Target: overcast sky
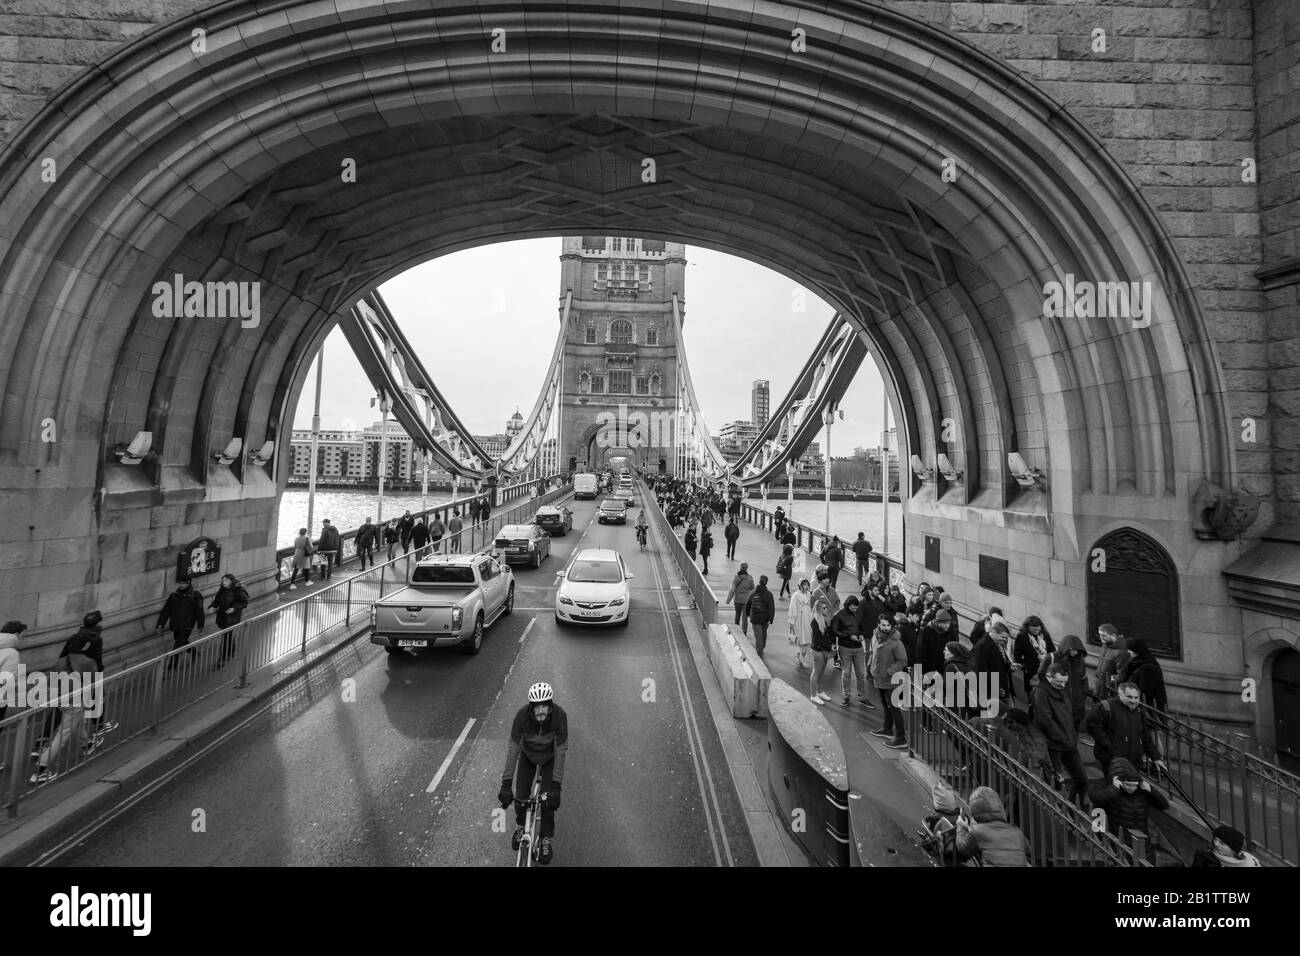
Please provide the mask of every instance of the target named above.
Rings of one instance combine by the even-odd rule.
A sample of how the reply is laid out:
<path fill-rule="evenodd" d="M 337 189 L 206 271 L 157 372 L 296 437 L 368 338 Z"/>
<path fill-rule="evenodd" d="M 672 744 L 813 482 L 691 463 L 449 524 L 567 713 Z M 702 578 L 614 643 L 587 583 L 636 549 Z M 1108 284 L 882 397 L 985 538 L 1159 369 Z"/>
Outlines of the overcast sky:
<path fill-rule="evenodd" d="M 459 252 L 423 264 L 382 285 L 380 292 L 420 358 L 463 422 L 476 434 L 499 434 L 517 406 L 526 418 L 538 394 L 558 333 L 560 238 L 502 243 Z M 794 285 L 791 280 L 752 262 L 699 247 L 687 246 L 685 349 L 704 419 L 714 435 L 725 422 L 751 419 L 751 383 L 761 377 L 771 381 L 771 408 L 777 408 L 834 313 L 830 306 L 808 291 L 805 313 L 794 313 Z M 321 413 L 322 428 L 363 428 L 380 416 L 368 403 L 375 392 L 337 329 L 327 338 Z M 845 419 L 833 428 L 832 454 L 849 455 L 855 446 L 876 447 L 881 429 L 882 389 L 879 375 L 869 355 L 842 403 Z M 302 393 L 294 427 L 310 429 L 314 391 L 314 373 Z"/>

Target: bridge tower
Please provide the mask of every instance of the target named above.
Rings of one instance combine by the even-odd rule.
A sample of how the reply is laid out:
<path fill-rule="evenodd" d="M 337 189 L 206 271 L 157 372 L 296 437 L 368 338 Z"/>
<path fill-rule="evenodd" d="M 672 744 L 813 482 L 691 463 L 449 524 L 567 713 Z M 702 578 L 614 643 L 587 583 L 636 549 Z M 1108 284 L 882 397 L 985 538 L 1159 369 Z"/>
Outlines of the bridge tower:
<path fill-rule="evenodd" d="M 563 322 L 566 297 L 571 294 L 563 354 L 564 372 L 561 398 L 561 468 L 598 469 L 611 457 L 628 454 L 643 471 L 673 470 L 677 412 L 675 372 L 678 342 L 673 315 L 674 295 L 684 320 L 684 246 L 679 243 L 623 236 L 565 236 L 561 256 L 560 317 Z"/>

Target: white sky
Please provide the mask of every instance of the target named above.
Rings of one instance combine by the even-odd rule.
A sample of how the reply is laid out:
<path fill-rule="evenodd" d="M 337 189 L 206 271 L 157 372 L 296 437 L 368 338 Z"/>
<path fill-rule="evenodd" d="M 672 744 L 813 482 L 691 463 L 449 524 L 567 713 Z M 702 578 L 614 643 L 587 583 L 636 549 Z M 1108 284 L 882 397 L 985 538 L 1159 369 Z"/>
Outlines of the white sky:
<path fill-rule="evenodd" d="M 476 434 L 499 434 L 516 407 L 527 417 L 538 394 L 558 333 L 559 237 L 494 244 L 452 254 L 421 264 L 382 286 L 380 292 L 419 357 L 462 421 Z M 830 306 L 808 291 L 804 313 L 793 312 L 796 286 L 787 278 L 749 261 L 700 247 L 687 246 L 685 348 L 701 409 L 712 434 L 726 422 L 751 418 L 751 383 L 763 377 L 771 382 L 771 408 L 777 408 L 834 313 Z M 364 427 L 380 416 L 369 404 L 374 391 L 338 330 L 326 339 L 321 412 L 322 429 Z M 837 457 L 850 454 L 855 446 L 876 447 L 881 429 L 882 388 L 873 359 L 869 355 L 841 404 L 845 418 L 834 426 L 831 452 Z M 315 385 L 313 372 L 302 392 L 294 427 L 310 428 Z"/>

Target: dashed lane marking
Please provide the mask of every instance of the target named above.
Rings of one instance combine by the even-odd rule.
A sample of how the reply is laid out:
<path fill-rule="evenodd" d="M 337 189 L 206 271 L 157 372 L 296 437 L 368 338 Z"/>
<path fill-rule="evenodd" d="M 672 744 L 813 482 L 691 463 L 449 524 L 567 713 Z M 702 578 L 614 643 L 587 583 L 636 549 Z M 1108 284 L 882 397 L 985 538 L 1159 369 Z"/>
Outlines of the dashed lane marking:
<path fill-rule="evenodd" d="M 426 793 L 433 793 L 449 768 L 456 754 L 465 741 L 475 722 L 475 718 L 470 718 L 442 763 L 434 778 L 426 789 Z"/>
<path fill-rule="evenodd" d="M 518 643 L 522 644 L 530 631 L 536 622 L 536 617 L 532 617 L 529 621 L 519 639 Z"/>

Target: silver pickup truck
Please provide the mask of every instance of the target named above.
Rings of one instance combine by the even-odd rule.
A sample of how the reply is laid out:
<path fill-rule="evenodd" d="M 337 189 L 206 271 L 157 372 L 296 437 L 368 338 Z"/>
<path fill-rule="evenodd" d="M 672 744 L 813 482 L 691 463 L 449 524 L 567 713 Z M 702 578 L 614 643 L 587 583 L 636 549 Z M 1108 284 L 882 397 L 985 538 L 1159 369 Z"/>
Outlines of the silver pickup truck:
<path fill-rule="evenodd" d="M 477 654 L 481 648 L 485 629 L 513 610 L 515 588 L 511 570 L 487 552 L 470 555 L 439 555 L 419 561 L 412 571 L 407 587 L 372 604 L 370 618 L 371 642 L 385 647 L 389 654 L 456 645 L 466 653 Z"/>

